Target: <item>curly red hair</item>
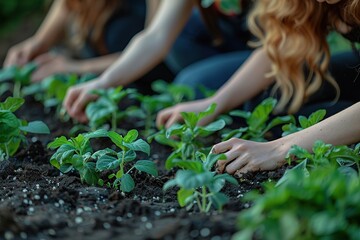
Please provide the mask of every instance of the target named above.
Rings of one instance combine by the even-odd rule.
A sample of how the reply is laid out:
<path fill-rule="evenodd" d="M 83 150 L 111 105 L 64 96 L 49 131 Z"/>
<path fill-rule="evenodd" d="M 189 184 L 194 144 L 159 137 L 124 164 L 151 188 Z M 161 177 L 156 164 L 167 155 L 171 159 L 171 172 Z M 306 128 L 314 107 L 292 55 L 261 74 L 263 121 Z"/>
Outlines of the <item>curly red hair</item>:
<path fill-rule="evenodd" d="M 358 0 L 343 0 L 336 4 L 332 4 L 320 3 L 314 0 L 258 0 L 249 18 L 249 27 L 253 34 L 258 38 L 258 42 L 252 42 L 253 46 L 263 46 L 272 62 L 272 71 L 266 76 L 275 78 L 276 82 L 274 90 L 280 90 L 281 95 L 277 110 L 282 111 L 287 108 L 289 113 L 293 113 L 297 111 L 308 97 L 319 89 L 324 80 L 329 81 L 339 93 L 338 85 L 328 72 L 328 68 L 330 57 L 329 47 L 326 40 L 326 37 L 330 29 L 334 28 L 336 21 L 342 21 L 351 26 L 360 26 L 360 5 Z M 305 76 L 305 69 L 307 69 L 309 74 Z"/>

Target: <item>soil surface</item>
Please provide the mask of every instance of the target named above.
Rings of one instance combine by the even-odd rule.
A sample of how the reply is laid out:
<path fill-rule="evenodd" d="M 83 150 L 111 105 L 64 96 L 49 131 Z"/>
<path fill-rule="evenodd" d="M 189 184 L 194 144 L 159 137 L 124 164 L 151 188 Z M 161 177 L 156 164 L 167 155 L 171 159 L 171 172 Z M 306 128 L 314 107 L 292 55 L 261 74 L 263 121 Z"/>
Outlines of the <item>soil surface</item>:
<path fill-rule="evenodd" d="M 261 183 L 278 178 L 283 174 L 284 169 L 247 175 L 239 180 L 239 186 L 227 185 L 223 192 L 230 197 L 230 202 L 221 213 L 214 210 L 207 214 L 202 214 L 195 208 L 189 211 L 179 207 L 176 197 L 176 188 L 164 192 L 162 188 L 165 182 L 174 177 L 174 171 L 168 171 L 164 169 L 165 160 L 172 150 L 155 142 L 151 143 L 151 159 L 156 162 L 159 172 L 159 177 L 151 177 L 142 173 L 134 173 L 136 185 L 133 192 L 125 194 L 118 190 L 104 187 L 95 187 L 82 184 L 78 175 L 74 173 L 64 175 L 50 165 L 49 160 L 53 152 L 47 149 L 46 145 L 56 137 L 67 134 L 72 126 L 72 122 L 62 122 L 55 119 L 53 112 L 46 113 L 42 105 L 31 98 L 27 98 L 24 106 L 16 112 L 19 117 L 28 121 L 43 120 L 49 127 L 52 134 L 44 136 L 27 135 L 29 144 L 25 146 L 12 158 L 7 161 L 0 162 L 0 236 L 5 239 L 178 239 L 230 239 L 232 234 L 236 232 L 236 221 L 239 211 L 250 206 L 240 201 L 244 194 L 252 189 L 261 189 Z M 93 147 L 107 144 L 103 142 L 93 142 Z M 121 126 L 130 129 L 132 120 Z"/>

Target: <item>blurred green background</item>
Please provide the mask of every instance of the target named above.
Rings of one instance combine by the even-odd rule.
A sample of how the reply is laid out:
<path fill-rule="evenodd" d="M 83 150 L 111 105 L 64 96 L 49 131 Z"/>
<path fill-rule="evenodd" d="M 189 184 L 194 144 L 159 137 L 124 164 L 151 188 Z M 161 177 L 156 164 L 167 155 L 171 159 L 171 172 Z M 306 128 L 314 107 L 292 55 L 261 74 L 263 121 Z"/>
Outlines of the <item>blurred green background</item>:
<path fill-rule="evenodd" d="M 0 0 L 0 15 L 1 23 L 0 32 L 0 36 L 2 36 L 9 32 L 14 31 L 21 22 L 27 17 L 35 18 L 39 18 L 39 22 L 48 8 L 52 0 Z"/>

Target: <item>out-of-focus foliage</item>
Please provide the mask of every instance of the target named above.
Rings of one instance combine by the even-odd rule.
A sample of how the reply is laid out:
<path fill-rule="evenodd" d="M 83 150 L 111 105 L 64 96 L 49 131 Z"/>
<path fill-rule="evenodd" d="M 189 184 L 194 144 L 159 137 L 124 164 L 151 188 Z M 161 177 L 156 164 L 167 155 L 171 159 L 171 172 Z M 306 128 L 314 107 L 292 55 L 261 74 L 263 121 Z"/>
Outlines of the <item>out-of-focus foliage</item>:
<path fill-rule="evenodd" d="M 4 34 L 12 28 L 13 28 L 26 16 L 31 13 L 44 13 L 46 10 L 46 6 L 48 6 L 49 0 L 0 0 L 0 18 L 1 20 L 0 35 Z"/>

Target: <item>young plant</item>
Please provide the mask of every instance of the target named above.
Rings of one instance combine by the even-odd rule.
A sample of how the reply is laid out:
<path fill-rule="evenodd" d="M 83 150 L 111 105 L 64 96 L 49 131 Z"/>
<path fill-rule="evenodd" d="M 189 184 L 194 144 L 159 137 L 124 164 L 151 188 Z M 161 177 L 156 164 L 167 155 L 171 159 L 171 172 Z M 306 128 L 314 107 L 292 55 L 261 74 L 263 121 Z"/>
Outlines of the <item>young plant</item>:
<path fill-rule="evenodd" d="M 137 157 L 136 152 L 142 152 L 148 155 L 150 154 L 150 147 L 148 143 L 141 139 L 138 139 L 138 130 L 131 130 L 124 136 L 112 131 L 108 133 L 108 136 L 111 140 L 121 151 L 116 151 L 108 148 L 103 150 L 100 150 L 92 154 L 92 158 L 97 159 L 96 166 L 96 170 L 101 171 L 111 170 L 116 172 L 109 175 L 108 178 L 111 179 L 115 178 L 112 184 L 114 188 L 120 188 L 121 191 L 126 192 L 132 191 L 135 186 L 135 182 L 130 174 L 133 169 L 147 173 L 154 176 L 158 175 L 155 163 L 149 160 L 137 160 L 132 166 L 128 166 L 130 162 L 134 161 Z"/>
<path fill-rule="evenodd" d="M 287 182 L 277 187 L 272 183 L 265 184 L 265 192 L 262 194 L 253 191 L 245 195 L 244 201 L 254 202 L 252 207 L 241 212 L 238 219 L 238 226 L 239 232 L 231 239 L 242 240 L 260 239 L 269 240 L 327 239 L 333 240 L 338 239 L 359 239 L 360 220 L 360 182 L 358 176 L 352 177 L 343 174 L 334 167 L 320 168 L 315 169 L 307 178 L 302 175 L 295 172 L 291 173 Z"/>
<path fill-rule="evenodd" d="M 22 97 L 22 93 L 21 91 L 22 87 L 30 84 L 32 71 L 33 72 L 37 67 L 38 66 L 34 63 L 28 63 L 22 67 L 14 66 L 9 67 L 1 70 L 0 73 L 0 82 L 11 81 L 13 81 L 13 97 Z M 5 91 L 5 89 L 1 90 Z"/>
<path fill-rule="evenodd" d="M 20 146 L 21 142 L 26 142 L 25 133 L 49 134 L 50 133 L 49 129 L 43 122 L 39 121 L 35 121 L 27 123 L 25 120 L 18 119 L 15 115 L 14 112 L 21 107 L 24 103 L 24 99 L 18 98 L 8 97 L 4 102 L 0 103 L 0 160 L 8 159 L 8 158 L 16 153 Z"/>
<path fill-rule="evenodd" d="M 178 170 L 174 179 L 172 179 L 165 183 L 163 189 L 167 190 L 172 187 L 177 186 L 180 188 L 177 193 L 177 197 L 180 207 L 186 207 L 189 211 L 196 203 L 201 213 L 202 212 L 209 212 L 212 206 L 221 211 L 223 206 L 228 202 L 228 197 L 224 194 L 220 192 L 225 185 L 226 181 L 236 185 L 238 184 L 237 180 L 228 174 L 224 174 L 216 175 L 215 171 L 212 171 L 213 166 L 218 160 L 225 159 L 224 155 L 209 154 L 208 156 L 197 151 L 197 159 L 193 161 L 188 161 L 177 159 L 174 164 L 184 169 L 182 170 Z"/>
<path fill-rule="evenodd" d="M 307 150 L 295 145 L 290 149 L 286 157 L 289 163 L 294 159 L 300 164 L 291 169 L 286 171 L 283 177 L 278 181 L 277 185 L 283 184 L 288 179 L 288 175 L 293 171 L 302 173 L 304 176 L 308 176 L 310 172 L 317 168 L 322 167 L 337 166 L 341 172 L 345 173 L 349 175 L 360 175 L 360 143 L 353 149 L 346 146 L 334 146 L 330 144 L 327 144 L 321 141 L 316 141 L 313 146 L 312 153 L 308 152 Z M 356 166 L 356 170 L 352 168 Z"/>
<path fill-rule="evenodd" d="M 323 120 L 326 114 L 326 110 L 322 109 L 320 109 L 313 113 L 307 118 L 304 116 L 299 116 L 298 119 L 300 126 L 301 127 L 296 126 L 296 125 L 294 122 L 286 124 L 287 125 L 282 126 L 283 133 L 282 136 L 285 136 L 304 129 L 314 125 Z"/>
<path fill-rule="evenodd" d="M 174 165 L 174 160 L 177 159 L 187 160 L 188 159 L 195 159 L 197 151 L 204 151 L 203 143 L 201 142 L 199 138 L 203 138 L 208 136 L 212 134 L 217 131 L 221 130 L 225 125 L 225 121 L 221 119 L 211 123 L 206 126 L 198 126 L 198 122 L 205 117 L 211 114 L 215 111 L 216 104 L 212 104 L 208 109 L 203 112 L 197 113 L 189 112 L 185 112 L 181 113 L 184 120 L 184 124 L 175 124 L 166 130 L 163 129 L 154 136 L 156 141 L 162 144 L 170 146 L 174 148 L 174 152 L 167 158 L 166 163 L 166 169 L 171 169 Z"/>
<path fill-rule="evenodd" d="M 103 126 L 106 122 L 111 121 L 111 130 L 115 131 L 117 128 L 117 124 L 118 120 L 126 116 L 126 110 L 122 111 L 119 111 L 118 106 L 121 100 L 130 95 L 134 94 L 137 91 L 134 89 L 125 89 L 121 86 L 115 88 L 96 90 L 92 92 L 100 97 L 96 101 L 91 103 L 87 105 L 86 110 L 86 114 L 89 120 L 89 125 L 92 130 L 98 129 Z"/>
<path fill-rule="evenodd" d="M 239 138 L 261 142 L 266 141 L 265 134 L 270 131 L 274 127 L 282 124 L 294 122 L 294 116 L 286 116 L 276 117 L 268 123 L 269 118 L 277 103 L 277 100 L 272 98 L 267 98 L 260 103 L 253 111 L 253 112 L 237 110 L 230 112 L 230 115 L 238 117 L 244 118 L 248 126 L 233 130 L 228 133 L 222 134 L 223 141 L 227 140 L 234 137 Z"/>
<path fill-rule="evenodd" d="M 189 101 L 194 99 L 194 93 L 193 89 L 187 86 L 166 83 L 165 81 L 159 80 L 152 83 L 152 89 L 159 94 L 149 96 L 140 94 L 136 94 L 136 98 L 140 101 L 140 108 L 131 108 L 131 112 L 129 112 L 129 115 L 143 120 L 139 122 L 140 126 L 144 126 L 144 136 L 149 136 L 154 133 L 156 128 L 155 123 L 156 115 L 159 110 L 172 106 L 184 101 Z"/>
<path fill-rule="evenodd" d="M 99 178 L 99 174 L 96 170 L 96 161 L 92 158 L 93 150 L 90 143 L 90 139 L 103 137 L 107 137 L 107 131 L 103 130 L 99 130 L 94 132 L 85 134 L 80 134 L 76 137 L 73 137 L 69 139 L 63 136 L 57 138 L 53 141 L 49 143 L 47 147 L 51 149 L 57 149 L 55 153 L 51 156 L 50 161 L 51 165 L 58 169 L 63 173 L 67 173 L 73 170 L 78 171 L 82 182 L 86 181 L 85 182 L 90 185 L 94 185 L 98 183 Z"/>

